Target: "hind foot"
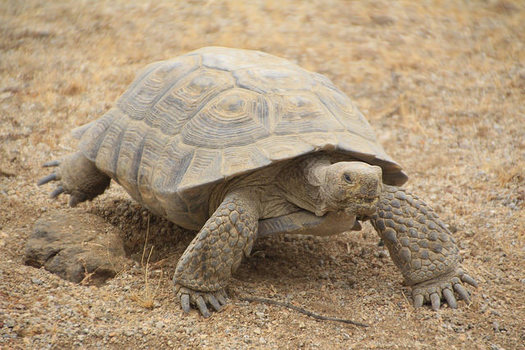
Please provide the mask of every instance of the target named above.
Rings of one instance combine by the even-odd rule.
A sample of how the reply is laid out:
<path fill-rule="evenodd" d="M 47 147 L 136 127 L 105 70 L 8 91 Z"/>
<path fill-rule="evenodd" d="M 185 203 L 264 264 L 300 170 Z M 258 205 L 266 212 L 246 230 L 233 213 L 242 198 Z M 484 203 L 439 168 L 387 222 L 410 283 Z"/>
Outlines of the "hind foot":
<path fill-rule="evenodd" d="M 55 167 L 54 172 L 38 181 L 36 185 L 40 186 L 53 181 L 57 181 L 57 186 L 50 194 L 50 198 L 55 198 L 61 194 L 65 193 L 70 195 L 69 205 L 73 207 L 82 202 L 90 200 L 103 193 L 109 186 L 111 178 L 99 171 L 93 162 L 88 160 L 82 153 L 79 152 L 69 155 L 62 160 L 55 160 L 44 163 L 43 167 Z"/>

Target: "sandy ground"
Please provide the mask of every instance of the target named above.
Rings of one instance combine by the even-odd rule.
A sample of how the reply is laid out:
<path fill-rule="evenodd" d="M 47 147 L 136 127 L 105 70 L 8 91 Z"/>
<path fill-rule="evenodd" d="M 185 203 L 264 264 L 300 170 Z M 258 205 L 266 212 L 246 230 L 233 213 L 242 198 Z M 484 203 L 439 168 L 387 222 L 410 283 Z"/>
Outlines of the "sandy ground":
<path fill-rule="evenodd" d="M 0 348 L 249 348 L 462 349 L 525 349 L 525 4 L 519 1 L 202 1 L 4 1 L 0 3 Z M 69 130 L 101 116 L 124 90 L 139 69 L 150 62 L 175 56 L 208 44 L 257 49 L 293 60 L 306 68 L 325 74 L 352 98 L 372 124 L 386 150 L 404 166 L 411 179 L 406 186 L 430 203 L 450 226 L 459 244 L 465 269 L 480 282 L 478 289 L 470 288 L 473 302 L 453 310 L 447 307 L 437 312 L 412 308 L 408 289 L 368 223 L 362 231 L 324 238 L 278 236 L 258 241 L 254 256 L 245 261 L 230 284 L 231 306 L 207 320 L 194 312 L 184 315 L 172 296 L 171 278 L 175 264 L 193 235 L 152 216 L 147 250 L 155 246 L 147 271 L 140 261 L 149 215 L 116 186 L 95 201 L 66 210 L 66 199 L 49 200 L 50 187 L 38 188 L 34 182 L 48 172 L 39 166 L 45 161 L 65 155 L 76 147 Z M 128 241 L 129 253 L 137 262 L 101 287 L 72 284 L 46 271 L 23 265 L 24 246 L 39 216 L 59 210 L 97 214 L 119 229 Z M 241 301 L 241 296 L 259 296 L 287 302 L 324 315 L 351 319 L 371 325 L 367 328 L 317 320 L 282 307 Z"/>

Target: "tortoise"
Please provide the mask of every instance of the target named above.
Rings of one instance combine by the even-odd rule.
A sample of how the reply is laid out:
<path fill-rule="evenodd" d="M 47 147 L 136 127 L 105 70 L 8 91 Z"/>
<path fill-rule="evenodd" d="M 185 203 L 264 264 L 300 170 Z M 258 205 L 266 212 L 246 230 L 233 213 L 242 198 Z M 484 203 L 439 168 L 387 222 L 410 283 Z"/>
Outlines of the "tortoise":
<path fill-rule="evenodd" d="M 429 302 L 436 311 L 444 299 L 452 309 L 457 307 L 456 294 L 469 303 L 469 294 L 462 282 L 477 286 L 476 280 L 463 271 L 457 246 L 451 233 L 432 209 L 416 196 L 399 187 L 407 181 L 407 175 L 379 144 L 369 123 L 348 97 L 325 76 L 305 70 L 290 61 L 257 51 L 217 47 L 206 47 L 169 60 L 152 63 L 142 70 L 114 106 L 98 119 L 74 130 L 73 135 L 79 139 L 78 151 L 43 165 L 54 167 L 55 171 L 39 181 L 39 185 L 55 180 L 59 184 L 50 197 L 69 193 L 71 207 L 104 193 L 112 179 L 121 185 L 133 198 L 151 211 L 185 228 L 199 231 L 178 262 L 173 279 L 177 299 L 186 313 L 194 306 L 207 318 L 213 310 L 219 311 L 228 302 L 224 287 L 244 257 L 249 255 L 256 238 L 278 232 L 317 235 L 330 235 L 361 228 L 360 222 L 369 220 L 387 247 L 393 260 L 412 289 L 413 303 L 417 308 Z"/>

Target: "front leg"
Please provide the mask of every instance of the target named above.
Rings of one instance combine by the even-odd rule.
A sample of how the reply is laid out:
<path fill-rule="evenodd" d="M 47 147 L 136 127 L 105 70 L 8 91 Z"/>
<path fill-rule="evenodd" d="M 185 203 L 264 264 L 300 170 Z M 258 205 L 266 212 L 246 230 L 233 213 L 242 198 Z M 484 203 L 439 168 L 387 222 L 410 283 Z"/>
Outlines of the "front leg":
<path fill-rule="evenodd" d="M 179 261 L 173 279 L 177 296 L 185 313 L 190 311 L 190 304 L 198 307 L 203 316 L 207 318 L 211 315 L 206 304 L 210 305 L 218 312 L 226 302 L 226 296 L 224 288 L 232 274 L 239 266 L 243 257 L 249 255 L 256 237 L 259 214 L 257 203 L 247 192 L 237 191 L 227 195 L 222 203 L 208 220 L 200 231 L 190 244 Z"/>
<path fill-rule="evenodd" d="M 459 252 L 451 233 L 433 210 L 418 198 L 408 193 L 403 189 L 393 186 L 384 185 L 377 211 L 371 218 L 371 223 L 384 241 L 394 262 L 401 271 L 407 284 L 412 287 L 414 306 L 419 308 L 425 302 L 430 301 L 434 310 L 439 309 L 443 297 L 452 309 L 457 307 L 454 291 L 465 301 L 469 303 L 469 295 L 461 281 L 477 287 L 476 281 L 461 269 Z"/>

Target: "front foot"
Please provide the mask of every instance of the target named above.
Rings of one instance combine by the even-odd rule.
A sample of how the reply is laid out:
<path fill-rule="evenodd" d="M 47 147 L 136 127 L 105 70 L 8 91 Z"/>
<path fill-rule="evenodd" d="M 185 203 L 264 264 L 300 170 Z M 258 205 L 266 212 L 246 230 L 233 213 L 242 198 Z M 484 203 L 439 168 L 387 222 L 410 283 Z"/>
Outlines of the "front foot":
<path fill-rule="evenodd" d="M 198 291 L 182 286 L 179 284 L 175 284 L 175 291 L 176 297 L 180 300 L 181 306 L 184 312 L 189 313 L 192 306 L 196 306 L 199 310 L 203 317 L 207 318 L 211 316 L 208 305 L 212 306 L 218 313 L 227 303 L 227 295 L 223 288 L 213 292 L 206 292 Z"/>
<path fill-rule="evenodd" d="M 175 293 L 181 304 L 183 311 L 190 312 L 190 306 L 196 306 L 204 317 L 210 317 L 209 304 L 218 312 L 226 303 L 227 298 L 224 288 L 232 274 L 240 264 L 243 257 L 248 256 L 257 233 L 258 217 L 259 219 L 258 207 L 248 191 L 244 192 L 239 191 L 229 193 L 192 241 L 179 260 L 173 277 Z"/>
<path fill-rule="evenodd" d="M 477 286 L 474 279 L 462 271 L 459 250 L 451 233 L 435 212 L 419 198 L 403 189 L 393 186 L 384 185 L 376 213 L 370 217 L 371 222 L 374 227 L 387 247 L 394 262 L 401 271 L 407 285 L 412 286 L 412 293 L 415 307 L 420 307 L 426 302 L 430 302 L 434 310 L 438 310 L 442 299 L 446 301 L 452 309 L 458 306 L 454 292 L 462 299 L 469 303 L 469 295 L 462 282 Z"/>
<path fill-rule="evenodd" d="M 454 291 L 458 294 L 459 298 L 464 300 L 468 305 L 470 302 L 469 294 L 461 282 L 467 283 L 477 288 L 477 283 L 472 277 L 465 273 L 460 269 L 458 269 L 451 273 L 436 277 L 430 280 L 416 284 L 412 286 L 412 292 L 414 307 L 419 308 L 425 303 L 430 302 L 433 310 L 439 310 L 442 299 L 453 309 L 457 308 L 457 302 Z"/>

